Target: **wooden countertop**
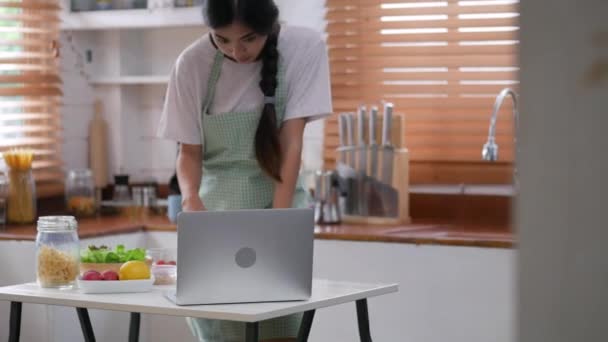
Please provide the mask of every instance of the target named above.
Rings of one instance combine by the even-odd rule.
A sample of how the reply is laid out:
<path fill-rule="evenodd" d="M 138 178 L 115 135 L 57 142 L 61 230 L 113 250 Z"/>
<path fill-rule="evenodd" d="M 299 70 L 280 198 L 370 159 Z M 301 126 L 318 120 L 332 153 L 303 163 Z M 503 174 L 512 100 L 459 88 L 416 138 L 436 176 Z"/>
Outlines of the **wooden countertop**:
<path fill-rule="evenodd" d="M 418 222 L 408 225 L 387 226 L 342 224 L 338 225 L 315 226 L 315 235 L 316 239 L 355 241 L 382 242 L 398 243 L 467 246 L 495 248 L 513 248 L 515 244 L 513 233 L 505 226 L 501 226 L 466 224 L 452 224 L 428 222 Z M 157 216 L 148 218 L 132 219 L 124 217 L 114 216 L 79 220 L 79 235 L 81 239 L 117 234 L 121 234 L 142 231 L 176 231 L 176 226 L 172 224 L 164 217 Z M 31 241 L 35 240 L 36 234 L 35 224 L 26 226 L 9 226 L 4 230 L 0 230 L 0 240 L 20 240 Z"/>

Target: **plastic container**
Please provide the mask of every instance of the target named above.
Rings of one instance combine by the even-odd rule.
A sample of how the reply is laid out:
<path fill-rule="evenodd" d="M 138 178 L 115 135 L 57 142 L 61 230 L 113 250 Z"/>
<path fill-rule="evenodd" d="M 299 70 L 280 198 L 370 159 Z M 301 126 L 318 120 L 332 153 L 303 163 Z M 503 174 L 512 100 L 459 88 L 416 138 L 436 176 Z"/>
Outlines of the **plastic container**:
<path fill-rule="evenodd" d="M 149 279 L 138 280 L 114 281 L 101 280 L 99 281 L 83 280 L 78 278 L 77 282 L 80 292 L 89 294 L 94 293 L 128 293 L 147 292 L 151 290 L 155 280 L 153 276 Z"/>
<path fill-rule="evenodd" d="M 95 198 L 95 191 L 93 177 L 91 170 L 87 169 L 83 169 L 79 170 L 69 170 L 66 180 L 66 205 L 69 213 L 77 217 L 89 217 L 95 215 L 96 211 Z"/>
<path fill-rule="evenodd" d="M 36 239 L 36 277 L 38 285 L 45 288 L 69 288 L 73 287 L 78 276 L 79 272 L 79 240 L 77 232 L 77 222 L 73 216 L 43 216 L 38 219 L 37 228 L 38 231 Z"/>
<path fill-rule="evenodd" d="M 172 285 L 176 283 L 177 277 L 177 248 L 152 248 L 147 250 L 147 258 L 151 260 L 152 264 L 151 271 L 155 279 L 154 285 Z"/>

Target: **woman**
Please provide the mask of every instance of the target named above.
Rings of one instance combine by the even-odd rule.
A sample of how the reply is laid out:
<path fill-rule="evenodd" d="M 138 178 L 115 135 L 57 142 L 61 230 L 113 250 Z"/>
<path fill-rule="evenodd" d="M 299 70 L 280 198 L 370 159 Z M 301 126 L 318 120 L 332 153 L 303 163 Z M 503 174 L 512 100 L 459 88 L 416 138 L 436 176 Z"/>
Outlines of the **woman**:
<path fill-rule="evenodd" d="M 319 34 L 307 29 L 280 25 L 278 21 L 278 9 L 272 0 L 208 0 L 203 14 L 211 31 L 190 46 L 180 55 L 172 72 L 158 135 L 180 142 L 180 149 L 177 164 L 177 170 L 184 211 L 300 207 L 306 205 L 306 194 L 297 181 L 301 158 L 303 130 L 307 122 L 328 115 L 332 111 L 326 46 Z M 243 341 L 245 324 L 209 320 L 189 319 L 189 325 L 200 341 Z M 299 326 L 299 316 L 290 316 L 260 323 L 260 339 L 268 341 L 293 341 Z"/>

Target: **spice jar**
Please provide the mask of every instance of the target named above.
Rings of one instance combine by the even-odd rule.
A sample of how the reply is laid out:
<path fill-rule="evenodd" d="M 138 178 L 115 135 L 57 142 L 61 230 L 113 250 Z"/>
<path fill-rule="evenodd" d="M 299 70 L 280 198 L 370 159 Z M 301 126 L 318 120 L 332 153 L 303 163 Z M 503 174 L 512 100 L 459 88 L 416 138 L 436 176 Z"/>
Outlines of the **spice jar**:
<path fill-rule="evenodd" d="M 77 222 L 73 216 L 43 216 L 38 219 L 37 226 L 38 233 L 36 239 L 36 266 L 37 282 L 40 287 L 51 288 L 70 288 L 74 286 L 77 277 L 79 273 L 79 240 L 77 232 Z"/>
<path fill-rule="evenodd" d="M 83 169 L 79 170 L 70 170 L 65 183 L 66 185 L 66 203 L 68 211 L 73 215 L 77 217 L 83 217 L 92 216 L 96 213 L 95 198 L 95 192 L 93 179 L 91 170 L 87 169 Z"/>

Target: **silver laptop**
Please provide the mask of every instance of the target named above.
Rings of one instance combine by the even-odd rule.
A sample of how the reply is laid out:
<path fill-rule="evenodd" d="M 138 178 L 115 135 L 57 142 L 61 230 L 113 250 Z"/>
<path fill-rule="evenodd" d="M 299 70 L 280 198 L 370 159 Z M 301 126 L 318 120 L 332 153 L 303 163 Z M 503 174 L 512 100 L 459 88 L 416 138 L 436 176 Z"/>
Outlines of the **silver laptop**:
<path fill-rule="evenodd" d="M 166 295 L 178 305 L 236 303 L 302 300 L 307 300 L 311 296 L 313 256 L 314 222 L 313 209 L 267 209 L 265 210 L 250 210 L 203 212 L 183 212 L 179 214 L 177 222 L 178 240 L 178 254 L 176 291 Z"/>

